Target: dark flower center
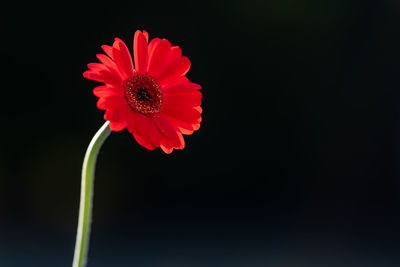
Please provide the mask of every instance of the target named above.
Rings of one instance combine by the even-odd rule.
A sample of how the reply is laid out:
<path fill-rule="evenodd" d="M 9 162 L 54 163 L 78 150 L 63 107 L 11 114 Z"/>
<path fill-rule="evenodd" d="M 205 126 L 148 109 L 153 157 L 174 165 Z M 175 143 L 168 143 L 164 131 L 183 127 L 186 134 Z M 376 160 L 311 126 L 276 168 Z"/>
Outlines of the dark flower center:
<path fill-rule="evenodd" d="M 150 102 L 151 100 L 151 96 L 148 92 L 146 88 L 138 88 L 136 94 L 137 94 L 137 98 L 139 101 L 146 102 Z"/>
<path fill-rule="evenodd" d="M 135 111 L 141 113 L 145 115 L 150 114 L 157 113 L 160 111 L 162 104 L 162 92 L 159 84 L 150 75 L 146 74 L 138 73 L 134 73 L 133 77 L 128 80 L 125 85 L 125 97 L 130 107 Z"/>

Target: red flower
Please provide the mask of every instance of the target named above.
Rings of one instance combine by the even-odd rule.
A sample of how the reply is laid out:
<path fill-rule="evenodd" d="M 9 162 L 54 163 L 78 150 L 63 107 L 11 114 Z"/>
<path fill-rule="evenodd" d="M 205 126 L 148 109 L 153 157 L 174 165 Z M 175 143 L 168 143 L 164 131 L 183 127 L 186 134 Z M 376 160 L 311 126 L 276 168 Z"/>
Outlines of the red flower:
<path fill-rule="evenodd" d="M 136 31 L 133 44 L 134 60 L 134 68 L 130 52 L 124 42 L 116 37 L 113 46 L 102 45 L 105 54 L 98 54 L 97 57 L 101 63 L 88 63 L 89 70 L 84 72 L 83 77 L 104 83 L 104 85 L 96 87 L 93 92 L 98 98 L 97 107 L 105 111 L 104 119 L 109 121 L 111 130 L 120 131 L 126 127 L 128 131 L 132 133 L 137 142 L 146 148 L 152 150 L 159 146 L 165 153 L 171 153 L 173 149 L 183 149 L 185 145 L 182 134 L 191 134 L 200 127 L 202 108 L 200 107 L 202 94 L 198 90 L 202 86 L 190 82 L 185 76 L 191 66 L 188 58 L 182 55 L 181 49 L 177 46 L 172 46 L 168 40 L 155 38 L 148 43 L 148 32 Z"/>

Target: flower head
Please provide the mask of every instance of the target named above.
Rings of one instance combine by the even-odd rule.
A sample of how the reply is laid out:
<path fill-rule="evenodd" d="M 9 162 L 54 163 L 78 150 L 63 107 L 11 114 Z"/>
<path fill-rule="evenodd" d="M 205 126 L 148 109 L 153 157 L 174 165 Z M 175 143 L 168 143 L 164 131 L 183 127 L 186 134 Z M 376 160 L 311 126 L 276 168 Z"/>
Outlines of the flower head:
<path fill-rule="evenodd" d="M 101 63 L 91 63 L 87 65 L 90 70 L 84 72 L 84 77 L 90 79 L 104 83 L 105 84 L 95 88 L 93 92 L 98 98 L 97 107 L 105 111 L 104 119 L 109 121 L 111 130 L 120 131 L 126 128 L 132 134 L 139 144 L 150 150 L 160 147 L 165 153 L 170 153 L 175 149 L 183 149 L 185 145 L 182 134 L 191 134 L 200 127 L 202 109 L 200 105 L 202 95 L 198 90 L 202 86 L 190 82 L 186 75 L 190 67 L 190 62 L 188 58 L 182 55 L 181 49 L 177 46 L 172 46 L 168 40 L 155 38 L 148 42 L 149 38 L 147 31 L 136 31 L 133 44 L 134 62 L 129 51 L 123 40 L 116 38 L 113 46 L 102 45 L 105 54 L 98 54 L 97 57 Z"/>

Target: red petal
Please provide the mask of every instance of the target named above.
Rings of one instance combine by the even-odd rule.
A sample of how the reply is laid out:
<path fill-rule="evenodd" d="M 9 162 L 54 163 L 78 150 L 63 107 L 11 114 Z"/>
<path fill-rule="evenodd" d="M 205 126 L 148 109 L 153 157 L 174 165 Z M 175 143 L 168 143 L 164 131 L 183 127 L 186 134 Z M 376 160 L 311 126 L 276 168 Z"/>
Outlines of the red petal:
<path fill-rule="evenodd" d="M 111 130 L 116 132 L 121 131 L 126 127 L 126 122 L 114 122 L 110 121 L 110 126 Z"/>
<path fill-rule="evenodd" d="M 180 146 L 179 139 L 178 137 L 178 142 L 171 142 L 173 141 L 167 138 L 168 137 L 163 136 L 163 138 L 161 140 L 160 147 L 165 153 L 170 154 L 173 150 L 174 148 L 178 149 Z"/>
<path fill-rule="evenodd" d="M 103 54 L 97 54 L 96 56 L 99 60 L 101 62 L 106 66 L 110 68 L 117 69 L 116 65 L 112 59 L 107 56 Z"/>
<path fill-rule="evenodd" d="M 143 73 L 147 72 L 148 58 L 148 47 L 146 39 L 144 35 L 140 31 L 136 31 L 134 38 L 134 54 L 135 68 L 136 72 Z"/>
<path fill-rule="evenodd" d="M 134 133 L 136 128 L 136 116 L 135 118 L 136 112 L 133 112 L 130 108 L 129 111 L 127 114 L 127 129 L 130 133 Z"/>
<path fill-rule="evenodd" d="M 159 129 L 164 136 L 171 140 L 171 142 L 179 144 L 179 138 L 173 126 L 164 118 L 158 115 L 159 116 L 154 116 L 152 119 L 155 124 Z"/>
<path fill-rule="evenodd" d="M 171 62 L 159 76 L 157 77 L 160 83 L 163 87 L 168 85 L 187 73 L 189 70 L 191 65 L 189 59 L 186 57 L 180 57 Z"/>
<path fill-rule="evenodd" d="M 133 66 L 132 59 L 130 53 L 128 49 L 123 41 L 117 38 L 116 38 L 114 43 L 113 46 L 113 58 L 120 72 L 123 76 L 126 79 L 130 78 L 133 74 Z"/>
<path fill-rule="evenodd" d="M 186 83 L 190 83 L 189 79 L 185 76 L 182 76 L 180 77 L 176 80 L 167 86 L 172 86 L 178 84 Z"/>
<path fill-rule="evenodd" d="M 142 137 L 135 133 L 133 133 L 133 135 L 135 139 L 138 143 L 144 147 L 149 150 L 153 150 L 157 147 L 154 146 L 149 142 Z"/>
<path fill-rule="evenodd" d="M 112 59 L 113 59 L 113 48 L 111 46 L 105 45 L 103 45 L 101 46 L 104 52 Z"/>
<path fill-rule="evenodd" d="M 104 119 L 110 122 L 110 127 L 112 131 L 122 131 L 127 125 L 125 118 L 124 120 L 125 115 L 123 112 L 124 109 L 123 108 L 120 108 L 116 109 L 107 109 L 105 115 L 104 114 Z"/>
<path fill-rule="evenodd" d="M 193 106 L 197 106 L 201 105 L 201 101 L 202 95 L 199 91 L 192 91 L 194 92 L 183 94 L 165 95 L 163 99 L 163 101 L 164 101 L 170 105 L 178 105 Z"/>
<path fill-rule="evenodd" d="M 183 129 L 180 128 L 181 133 L 186 135 L 190 135 L 193 134 L 194 131 L 192 130 L 188 130 L 181 128 Z"/>
<path fill-rule="evenodd" d="M 201 121 L 201 112 L 200 112 L 193 107 L 181 106 L 171 105 L 167 105 L 167 103 L 165 103 L 162 108 L 162 112 L 174 118 L 193 124 L 197 123 Z"/>
<path fill-rule="evenodd" d="M 96 54 L 97 58 L 103 63 L 106 68 L 111 74 L 119 77 L 119 79 L 121 82 L 122 84 L 123 79 L 120 72 L 119 71 L 114 61 L 107 56 L 102 54 Z"/>
<path fill-rule="evenodd" d="M 135 114 L 136 121 L 136 125 L 135 130 L 137 135 L 138 135 L 142 138 L 144 142 L 151 144 L 151 146 L 157 147 L 159 146 L 161 137 L 160 132 L 151 119 L 139 113 Z"/>
<path fill-rule="evenodd" d="M 146 40 L 146 43 L 148 43 L 149 37 L 149 35 L 147 31 L 143 31 L 143 34 Z"/>
<path fill-rule="evenodd" d="M 95 96 L 100 97 L 117 96 L 121 96 L 121 94 L 117 90 L 112 87 L 108 86 L 97 86 L 99 87 L 94 88 L 93 92 Z"/>
<path fill-rule="evenodd" d="M 92 79 L 99 81 L 101 80 L 103 82 L 114 85 L 115 86 L 120 86 L 122 82 L 122 78 L 120 74 L 116 69 L 112 67 L 108 67 L 105 65 L 98 63 L 90 63 L 89 62 L 88 67 L 93 73 L 97 73 L 98 74 L 94 76 L 92 75 L 85 76 L 85 75 L 89 74 L 87 73 L 83 75 L 87 78 Z M 94 77 L 98 76 L 99 78 L 98 79 L 94 78 Z"/>
<path fill-rule="evenodd" d="M 200 125 L 198 124 L 193 124 L 177 119 L 172 117 L 165 114 L 163 114 L 163 117 L 168 120 L 171 124 L 172 125 L 178 129 L 181 133 L 186 134 L 192 134 L 194 130 L 195 130 L 199 129 Z"/>
<path fill-rule="evenodd" d="M 155 42 L 154 46 L 155 47 L 150 50 L 149 59 L 149 64 L 148 71 L 150 75 L 157 79 L 157 75 L 165 68 L 168 57 L 170 50 L 171 45 L 169 41 L 168 41 L 164 39 L 157 42 Z"/>
<path fill-rule="evenodd" d="M 150 58 L 150 55 L 154 52 L 154 48 L 159 45 L 157 44 L 162 40 L 158 38 L 155 38 L 149 43 L 148 48 L 148 53 Z"/>
<path fill-rule="evenodd" d="M 195 111 L 196 110 L 201 114 L 202 113 L 202 109 L 201 106 L 194 107 Z"/>
<path fill-rule="evenodd" d="M 108 71 L 107 67 L 105 65 L 98 63 L 90 63 L 87 65 L 89 69 L 97 72 L 104 71 Z"/>
<path fill-rule="evenodd" d="M 169 148 L 161 144 L 160 147 L 166 154 L 168 154 L 172 153 L 173 149 L 174 148 Z"/>
<path fill-rule="evenodd" d="M 163 88 L 166 88 L 174 86 L 180 84 L 186 83 L 190 83 L 189 79 L 185 76 L 182 76 L 177 79 L 173 81 L 167 85 L 164 85 Z"/>
<path fill-rule="evenodd" d="M 126 118 L 127 116 L 125 113 L 125 109 L 124 105 L 117 106 L 119 107 L 108 106 L 104 116 L 104 119 L 109 121 L 112 122 L 126 122 Z"/>
<path fill-rule="evenodd" d="M 170 53 L 168 57 L 167 64 L 167 65 L 177 58 L 181 57 L 182 55 L 182 50 L 178 47 L 180 46 L 175 46 L 171 47 Z"/>
<path fill-rule="evenodd" d="M 180 144 L 179 148 L 182 149 L 185 147 L 185 142 L 183 137 L 181 133 L 177 132 L 179 138 Z"/>
<path fill-rule="evenodd" d="M 149 132 L 150 138 L 152 141 L 153 145 L 156 145 L 154 146 L 159 147 L 160 146 L 161 136 L 160 130 L 157 127 L 152 120 L 148 118 L 149 122 Z"/>
<path fill-rule="evenodd" d="M 97 107 L 100 109 L 116 109 L 126 105 L 126 102 L 124 98 L 120 96 L 111 96 L 109 97 L 103 97 L 99 99 L 97 103 Z"/>
<path fill-rule="evenodd" d="M 183 93 L 192 92 L 198 89 L 201 89 L 201 86 L 197 84 L 193 83 L 179 83 L 181 84 L 177 84 L 170 86 L 169 86 L 163 89 L 163 92 L 167 94 L 178 94 Z"/>
<path fill-rule="evenodd" d="M 169 154 L 173 151 L 174 147 L 176 149 L 183 149 L 184 147 L 184 141 L 182 136 L 180 133 L 176 133 L 178 138 L 177 140 L 172 140 L 163 135 L 163 139 L 162 137 L 160 147 L 165 153 Z"/>
<path fill-rule="evenodd" d="M 121 88 L 122 86 L 122 81 L 120 76 L 118 75 L 116 75 L 108 71 L 94 71 L 90 70 L 84 72 L 83 75 L 85 78 L 101 82 L 111 85 L 116 88 Z"/>

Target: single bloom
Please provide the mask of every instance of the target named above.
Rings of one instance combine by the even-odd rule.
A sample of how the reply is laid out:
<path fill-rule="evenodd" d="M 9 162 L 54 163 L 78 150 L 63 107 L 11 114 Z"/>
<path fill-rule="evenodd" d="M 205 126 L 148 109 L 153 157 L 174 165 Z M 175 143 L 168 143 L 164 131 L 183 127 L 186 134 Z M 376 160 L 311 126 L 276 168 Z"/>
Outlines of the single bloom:
<path fill-rule="evenodd" d="M 110 122 L 111 131 L 120 131 L 126 128 L 134 137 L 139 144 L 150 150 L 160 147 L 166 153 L 170 153 L 175 149 L 184 149 L 185 143 L 182 134 L 188 135 L 199 129 L 202 111 L 200 85 L 190 82 L 186 75 L 190 68 L 191 64 L 188 58 L 182 55 L 181 49 L 177 46 L 172 46 L 168 40 L 155 38 L 149 42 L 149 36 L 147 32 L 136 31 L 133 44 L 133 62 L 129 50 L 123 41 L 116 37 L 113 46 L 102 45 L 105 54 L 98 54 L 97 58 L 101 63 L 88 63 L 89 70 L 84 72 L 83 77 L 104 83 L 93 90 L 94 94 L 98 97 L 97 107 L 105 111 L 104 119 Z"/>

